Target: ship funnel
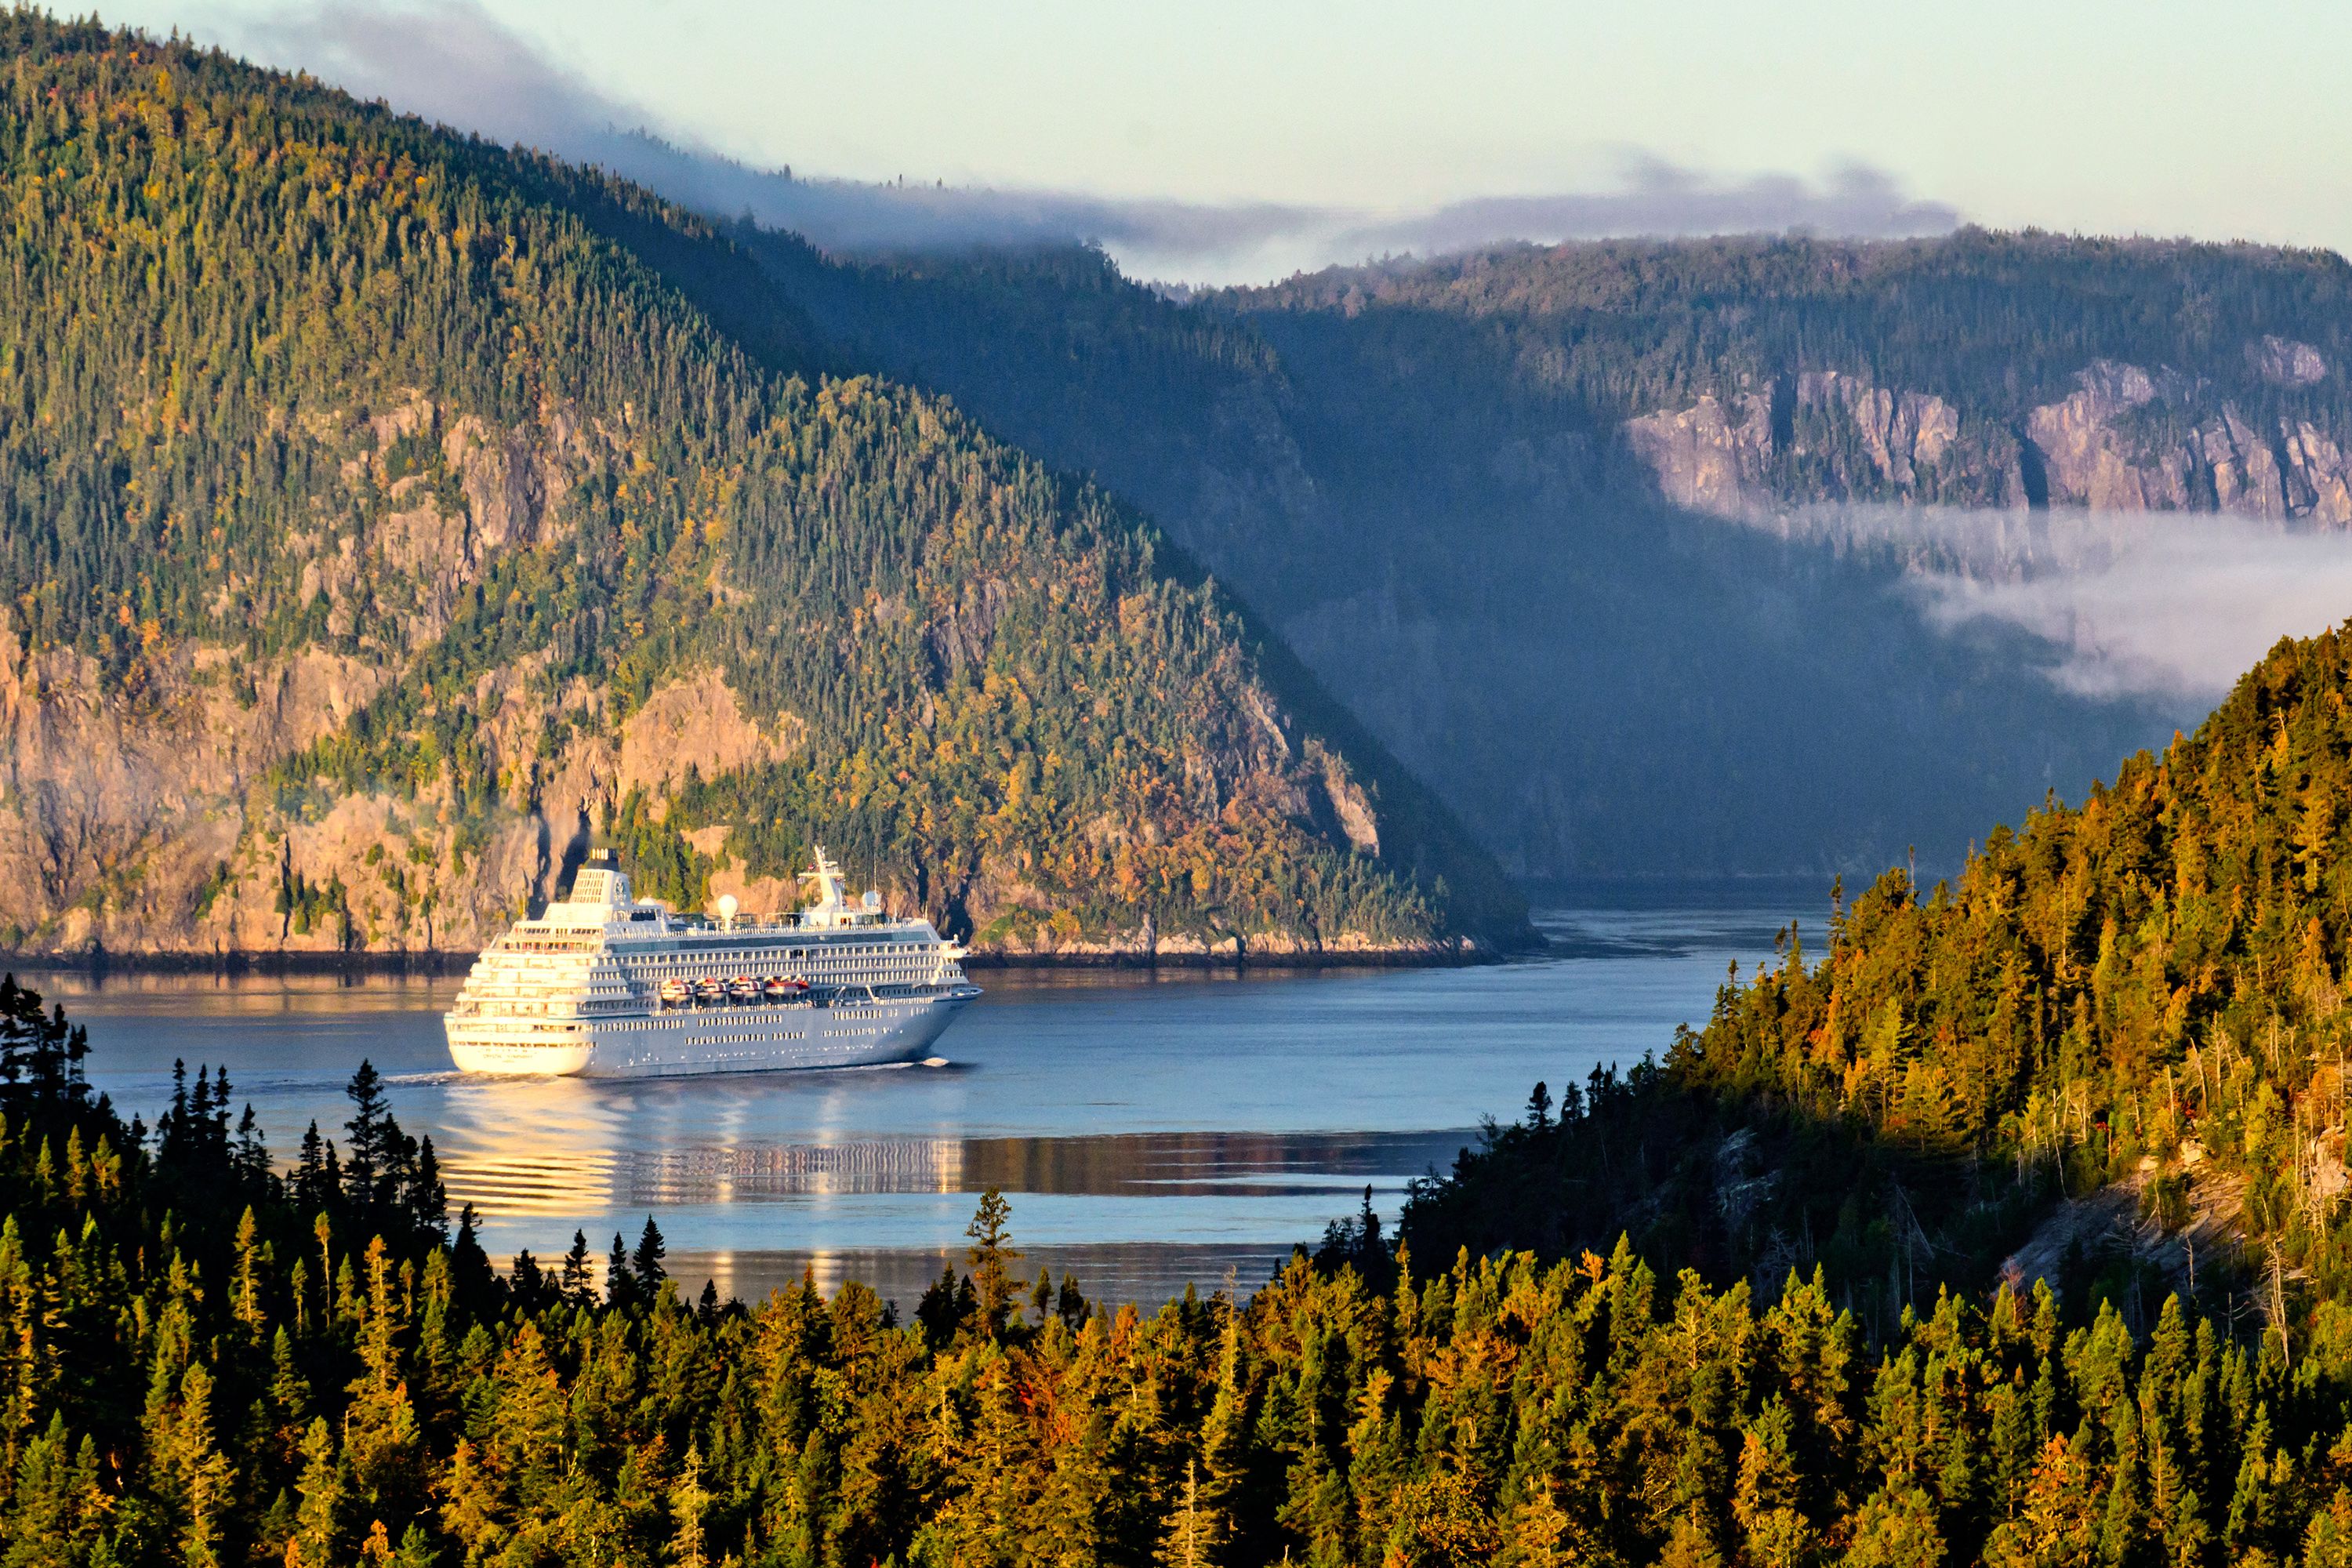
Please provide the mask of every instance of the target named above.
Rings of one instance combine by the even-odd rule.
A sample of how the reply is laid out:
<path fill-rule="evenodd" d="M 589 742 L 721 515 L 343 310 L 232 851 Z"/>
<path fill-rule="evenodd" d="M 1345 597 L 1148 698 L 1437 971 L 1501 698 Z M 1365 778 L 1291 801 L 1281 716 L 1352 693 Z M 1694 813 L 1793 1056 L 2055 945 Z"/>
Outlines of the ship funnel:
<path fill-rule="evenodd" d="M 586 865 L 576 874 L 572 889 L 562 903 L 572 908 L 603 911 L 630 909 L 634 901 L 628 877 L 607 862 L 604 865 Z"/>

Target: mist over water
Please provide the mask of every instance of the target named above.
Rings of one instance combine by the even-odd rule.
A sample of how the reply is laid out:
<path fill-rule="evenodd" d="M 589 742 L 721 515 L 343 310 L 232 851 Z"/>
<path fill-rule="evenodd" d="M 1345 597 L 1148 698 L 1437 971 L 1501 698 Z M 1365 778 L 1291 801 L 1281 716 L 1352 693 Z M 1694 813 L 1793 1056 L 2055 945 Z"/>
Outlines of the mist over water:
<path fill-rule="evenodd" d="M 1796 540 L 1831 544 L 1900 568 L 1898 589 L 1929 625 L 1950 636 L 1989 624 L 2024 632 L 2048 650 L 2044 674 L 2061 689 L 2094 699 L 2147 698 L 2210 706 L 2282 637 L 2313 636 L 2352 613 L 2352 533 L 2300 530 L 2258 520 L 2207 514 L 1982 510 L 1821 505 L 1773 517 L 1760 525 Z"/>

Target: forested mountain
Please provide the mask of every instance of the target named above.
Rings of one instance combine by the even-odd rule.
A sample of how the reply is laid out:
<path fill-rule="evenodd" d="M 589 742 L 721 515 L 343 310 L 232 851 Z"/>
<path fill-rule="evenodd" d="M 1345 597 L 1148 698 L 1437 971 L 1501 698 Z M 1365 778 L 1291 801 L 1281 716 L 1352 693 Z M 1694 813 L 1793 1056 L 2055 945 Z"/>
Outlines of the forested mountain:
<path fill-rule="evenodd" d="M 1495 868 L 1233 602 L 1129 510 L 993 439 L 938 397 L 854 374 L 741 246 L 629 184 L 440 131 L 206 51 L 11 13 L 0 158 L 9 212 L 0 285 L 0 706 L 7 729 L 0 862 L 18 893 L 5 945 L 47 950 L 466 949 L 554 886 L 593 833 L 617 843 L 649 891 L 694 904 L 722 889 L 777 901 L 814 837 L 864 877 L 995 950 L 1431 950 L 1526 929 Z"/>
<path fill-rule="evenodd" d="M 2011 819 L 2053 786 L 2072 799 L 2114 758 L 2201 717 L 2199 700 L 2168 692 L 2092 700 L 2048 679 L 2056 655 L 2023 635 L 1933 632 L 1895 592 L 1908 558 L 1725 523 L 1814 504 L 2225 510 L 2303 528 L 2352 521 L 2352 269 L 2328 253 L 1964 232 L 1942 240 L 1868 243 L 1769 239 L 1589 243 L 1333 270 L 1270 288 L 1161 297 L 1087 252 L 826 260 L 786 237 L 744 235 L 822 335 L 908 380 L 944 390 L 1007 436 L 1136 500 L 1272 621 L 1317 672 L 1517 871 L 1536 875 L 1865 869 L 1917 847 L 1948 866 L 1989 817 Z"/>
<path fill-rule="evenodd" d="M 1754 238 L 1531 247 L 1420 265 L 1336 270 L 1228 297 L 1243 318 L 1279 337 L 1284 317 L 1356 320 L 1341 352 L 1368 368 L 1419 363 L 1415 373 L 1470 384 L 1503 366 L 1514 382 L 1596 422 L 1625 424 L 1633 453 L 1672 498 L 1717 508 L 1742 500 L 1872 500 L 2223 510 L 2352 525 L 2352 469 L 2338 442 L 2352 435 L 2352 268 L 2334 252 L 1964 231 L 1947 239 L 1859 243 Z M 1467 342 L 1431 322 L 1470 321 L 1481 328 Z"/>
<path fill-rule="evenodd" d="M 1128 451 L 1233 506 L 1223 563 L 1293 548 L 1249 518 L 1316 520 L 1332 582 L 1409 584 L 1437 632 L 1370 623 L 1349 647 L 1477 677 L 1438 705 L 1407 679 L 1365 710 L 1384 725 L 1442 721 L 1457 793 L 1487 774 L 1540 686 L 1596 727 L 1571 824 L 1596 846 L 1703 800 L 1727 834 L 1783 815 L 1847 854 L 1822 771 L 1863 779 L 1899 833 L 1903 735 L 2002 737 L 2035 689 L 2002 650 L 1932 641 L 1871 596 L 1868 574 L 1660 500 L 1633 437 L 1648 382 L 1579 425 L 1533 394 L 1501 447 L 1441 386 L 1345 353 L 1364 302 L 1173 305 L 1079 261 L 852 267 L 688 218 L 625 186 L 463 141 L 202 53 L 13 16 L 0 501 L 11 838 L 44 943 L 176 931 L 238 944 L 456 942 L 543 889 L 584 826 L 621 842 L 648 881 L 687 894 L 774 870 L 820 826 L 931 908 L 1013 944 L 1244 931 L 1255 942 L 1426 942 L 1514 917 L 1484 868 L 1233 604 L 1116 503 L 1002 447 L 931 393 L 851 376 L 893 322 L 940 345 L 928 384 L 996 364 L 1007 431 L 1100 430 L 1089 397 L 1183 380 L 1192 416 L 1127 404 Z M 2352 643 L 2283 645 L 2198 731 L 2070 807 L 2052 800 L 1929 894 L 1903 872 L 1838 905 L 1818 963 L 1800 932 L 1656 1062 L 1531 1106 L 1413 1197 L 1401 1251 L 1360 1221 L 1253 1296 L 1108 1312 L 1075 1280 L 1024 1279 L 999 1201 L 975 1216 L 969 1260 L 902 1313 L 862 1288 L 686 1307 L 665 1279 L 659 1233 L 496 1271 L 363 1068 L 346 1124 L 278 1169 L 221 1078 L 200 1069 L 151 1130 L 90 1096 L 69 1021 L 0 984 L 0 1564 L 1200 1564 L 2335 1563 L 2352 1560 L 2352 1338 L 2345 1316 L 2344 988 L 2352 954 Z M 2243 363 L 2324 372 L 2237 418 L 2326 421 L 2335 342 L 2310 325 Z M 2044 696 L 2072 748 L 2114 716 Z M 1654 866 L 1708 842 L 1658 831 Z M 1452 343 L 1484 316 L 1428 310 Z M 1352 442 L 1371 489 L 1336 489 Z M 1522 671 L 1537 628 L 1563 651 Z"/>
<path fill-rule="evenodd" d="M 1988 837 L 1957 879 L 1924 892 L 1899 868 L 1832 914 L 1826 955 L 1809 963 L 1799 930 L 1785 932 L 1780 961 L 1723 987 L 1706 1026 L 1683 1032 L 1663 1058 L 1567 1093 L 1556 1117 L 1548 1093 L 1414 1198 L 1404 1234 L 1423 1253 L 1529 1245 L 1557 1257 L 1630 1233 L 1647 1258 L 1768 1288 L 1790 1270 L 1826 1266 L 1832 1298 L 1883 1334 L 1939 1287 L 1979 1294 L 2002 1278 L 2053 1277 L 2078 1311 L 2104 1300 L 2145 1331 L 2165 1296 L 2256 1331 L 2318 1384 L 2352 1388 L 2345 1313 L 2352 1297 L 2352 1180 L 2346 1173 L 2346 981 L 2352 960 L 2352 638 L 2340 632 L 2278 646 L 2194 735 L 2130 759 L 2079 807 L 2051 805 Z"/>

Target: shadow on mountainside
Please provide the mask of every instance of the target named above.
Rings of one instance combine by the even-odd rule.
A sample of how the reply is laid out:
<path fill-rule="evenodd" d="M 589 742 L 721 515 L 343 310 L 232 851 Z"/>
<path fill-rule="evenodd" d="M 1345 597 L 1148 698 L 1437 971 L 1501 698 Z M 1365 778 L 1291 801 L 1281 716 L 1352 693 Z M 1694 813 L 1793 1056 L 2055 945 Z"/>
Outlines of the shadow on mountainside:
<path fill-rule="evenodd" d="M 2089 1321 L 2107 1304 L 2144 1333 L 2165 1299 L 2177 1291 L 2205 1313 L 2240 1321 L 2266 1311 L 2259 1258 L 2245 1246 L 2238 1206 L 2245 1184 L 2204 1166 L 2149 1158 L 2124 1180 L 2072 1184 L 2058 1162 L 1983 1154 L 1952 1142 L 1874 1131 L 1861 1118 L 1821 1119 L 1769 1094 L 1734 1095 L 1684 1085 L 1673 1068 L 1647 1058 L 1623 1073 L 1602 1068 L 1554 1101 L 1538 1083 L 1520 1121 L 1489 1123 L 1477 1147 L 1463 1149 L 1451 1171 L 1416 1182 L 1400 1224 L 1400 1237 L 1418 1273 L 1448 1266 L 1461 1251 L 1475 1258 L 1525 1249 L 1551 1259 L 1610 1255 L 1622 1238 L 1662 1274 L 1689 1268 L 1718 1289 L 1745 1279 L 1760 1300 L 1774 1300 L 1788 1279 L 1822 1270 L 1834 1302 L 1853 1312 L 1873 1342 L 1894 1337 L 1906 1310 L 1927 1311 L 1945 1290 L 1979 1298 L 2046 1280 L 2074 1321 Z M 1355 1222 L 1342 1222 L 1325 1244 L 1357 1263 Z"/>

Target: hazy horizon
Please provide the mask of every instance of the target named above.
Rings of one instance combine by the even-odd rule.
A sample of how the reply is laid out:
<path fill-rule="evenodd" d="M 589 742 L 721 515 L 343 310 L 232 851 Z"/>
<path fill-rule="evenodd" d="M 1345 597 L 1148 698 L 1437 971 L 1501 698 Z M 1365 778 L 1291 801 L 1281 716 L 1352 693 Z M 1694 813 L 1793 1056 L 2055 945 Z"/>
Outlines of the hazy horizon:
<path fill-rule="evenodd" d="M 2075 60 L 2063 94 L 2023 94 L 2047 59 L 1982 58 L 1977 23 L 1939 57 L 1859 7 L 1835 7 L 1732 50 L 1754 25 L 1717 5 L 1682 7 L 1710 26 L 1688 33 L 1608 16 L 1493 9 L 1436 26 L 1388 8 L 1259 16 L 1234 30 L 1101 19 L 1032 5 L 977 18 L 923 7 L 880 16 L 692 3 L 556 9 L 537 0 L 424 0 L 380 6 L 346 0 L 130 0 L 108 18 L 186 35 L 458 127 L 614 168 L 704 205 L 801 232 L 828 248 L 919 248 L 981 243 L 1094 240 L 1139 279 L 1207 284 L 1253 282 L 1402 253 L 1430 256 L 1515 240 L 1800 231 L 1859 238 L 1933 235 L 1961 225 L 2342 247 L 2352 240 L 2352 179 L 2327 169 L 2317 181 L 2227 153 L 2242 107 L 2195 92 L 2158 109 L 2146 89 L 2191 64 L 2148 26 Z M 1903 114 L 1827 113 L 1819 98 L 1841 95 Z M 1692 50 L 1688 69 L 1659 69 L 1666 42 Z M 2352 35 L 2352 20 L 2314 11 L 2317 30 Z M 1620 79 L 1635 75 L 1652 89 L 1634 102 Z"/>

